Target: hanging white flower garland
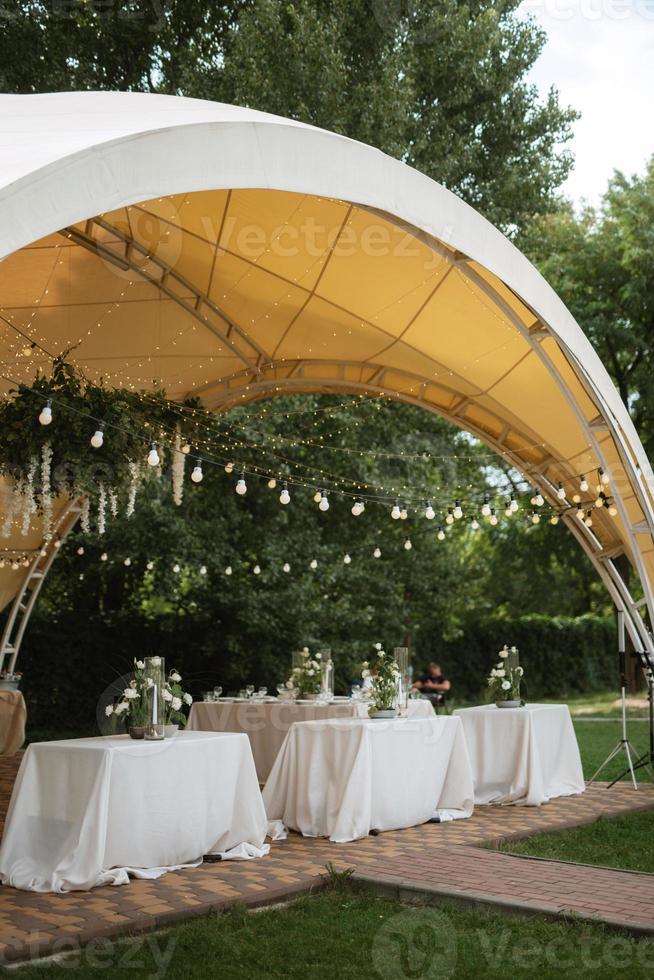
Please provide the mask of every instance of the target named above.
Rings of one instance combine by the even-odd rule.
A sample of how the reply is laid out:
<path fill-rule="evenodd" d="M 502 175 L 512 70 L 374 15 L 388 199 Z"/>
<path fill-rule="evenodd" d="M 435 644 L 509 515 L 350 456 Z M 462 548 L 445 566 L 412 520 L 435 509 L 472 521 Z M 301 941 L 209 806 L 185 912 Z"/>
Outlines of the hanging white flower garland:
<path fill-rule="evenodd" d="M 100 480 L 99 485 L 98 501 L 97 522 L 97 530 L 99 535 L 104 535 L 106 528 L 106 513 L 107 497 L 104 482 Z"/>
<path fill-rule="evenodd" d="M 181 432 L 179 424 L 176 427 L 171 478 L 172 476 L 172 490 L 174 503 L 178 506 L 182 505 L 184 485 L 185 456 L 181 449 Z"/>
<path fill-rule="evenodd" d="M 52 536 L 53 503 L 51 481 L 51 466 L 53 454 L 51 443 L 48 441 L 42 445 L 41 460 L 41 497 L 43 517 L 43 532 L 45 541 L 49 541 Z"/>
<path fill-rule="evenodd" d="M 138 463 L 133 461 L 129 461 L 128 466 L 131 478 L 130 483 L 126 508 L 126 517 L 131 517 L 134 512 L 140 472 L 140 467 Z"/>
<path fill-rule="evenodd" d="M 90 499 L 86 495 L 82 502 L 82 508 L 80 518 L 80 523 L 82 530 L 85 534 L 89 534 L 91 530 L 90 513 Z"/>

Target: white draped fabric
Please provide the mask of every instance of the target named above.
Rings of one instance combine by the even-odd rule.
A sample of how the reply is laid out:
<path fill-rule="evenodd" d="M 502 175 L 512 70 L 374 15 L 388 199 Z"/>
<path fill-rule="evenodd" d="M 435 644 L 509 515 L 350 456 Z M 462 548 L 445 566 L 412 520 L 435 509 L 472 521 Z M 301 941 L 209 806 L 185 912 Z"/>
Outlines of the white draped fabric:
<path fill-rule="evenodd" d="M 336 719 L 295 724 L 290 728 L 263 792 L 268 820 L 278 820 L 307 836 L 325 836 L 336 842 L 350 841 L 366 836 L 372 830 L 384 831 L 417 825 L 435 817 L 445 820 L 470 816 L 473 809 L 473 780 L 460 719 L 434 716 L 430 718 L 385 720 Z"/>
<path fill-rule="evenodd" d="M 227 856 L 256 857 L 265 855 L 266 818 L 248 740 L 241 734 L 183 733 L 161 742 L 134 741 L 127 736 L 101 737 L 31 744 L 26 752 L 14 788 L 0 850 L 0 877 L 3 884 L 39 892 L 60 892 L 128 882 L 128 876 L 156 878 L 165 872 L 199 862 L 203 854 L 230 852 Z"/>
<path fill-rule="evenodd" d="M 315 703 L 271 702 L 258 703 L 251 702 L 197 702 L 192 705 L 186 730 L 243 732 L 249 736 L 259 781 L 263 784 L 267 779 L 289 729 L 296 722 L 340 718 L 368 717 L 368 704 L 361 702 L 340 702 L 324 705 Z M 417 699 L 408 701 L 408 717 L 432 717 L 434 712 L 431 704 L 427 700 Z"/>
<path fill-rule="evenodd" d="M 490 705 L 456 710 L 455 714 L 462 722 L 475 780 L 475 804 L 506 804 L 539 805 L 555 797 L 584 793 L 585 786 L 579 750 L 567 705 L 532 704 L 521 708 L 500 708 Z"/>
<path fill-rule="evenodd" d="M 15 690 L 0 690 L 0 755 L 12 755 L 20 749 L 25 739 L 26 707 L 22 692 Z"/>

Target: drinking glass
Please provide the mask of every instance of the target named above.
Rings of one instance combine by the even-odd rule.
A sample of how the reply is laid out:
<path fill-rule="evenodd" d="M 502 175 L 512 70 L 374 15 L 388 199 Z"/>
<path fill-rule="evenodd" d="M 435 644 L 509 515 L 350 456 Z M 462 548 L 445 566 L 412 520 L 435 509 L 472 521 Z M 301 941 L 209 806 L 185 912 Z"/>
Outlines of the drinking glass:
<path fill-rule="evenodd" d="M 219 699 L 222 693 L 222 686 L 215 686 L 213 689 L 213 696 L 216 701 Z"/>
<path fill-rule="evenodd" d="M 254 693 L 255 689 L 255 686 L 250 684 L 246 686 L 246 694 L 248 698 L 251 698 Z"/>
<path fill-rule="evenodd" d="M 202 694 L 202 698 L 204 702 L 211 702 L 213 699 L 213 692 L 211 691 L 203 691 Z"/>
<path fill-rule="evenodd" d="M 238 695 L 239 699 L 245 700 L 248 697 L 247 692 L 245 689 L 241 689 L 240 691 L 239 689 Z"/>
<path fill-rule="evenodd" d="M 261 686 L 258 691 L 258 695 L 261 699 L 265 699 L 266 695 L 267 697 L 268 690 L 266 686 Z"/>

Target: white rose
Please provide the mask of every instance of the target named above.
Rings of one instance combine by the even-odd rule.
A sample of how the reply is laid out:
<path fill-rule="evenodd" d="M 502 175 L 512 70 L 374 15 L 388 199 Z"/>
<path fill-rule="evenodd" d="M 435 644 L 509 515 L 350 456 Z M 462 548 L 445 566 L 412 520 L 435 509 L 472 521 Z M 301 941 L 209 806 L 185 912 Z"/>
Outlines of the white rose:
<path fill-rule="evenodd" d="M 144 661 L 140 660 L 136 660 L 135 663 L 135 667 L 140 670 L 142 670 L 146 667 Z"/>
<path fill-rule="evenodd" d="M 317 652 L 316 655 L 315 654 L 317 660 L 323 659 L 322 658 L 322 654 L 319 652 Z"/>
<path fill-rule="evenodd" d="M 369 677 L 370 675 L 370 670 L 366 668 L 362 670 L 362 677 L 365 678 Z"/>
<path fill-rule="evenodd" d="M 191 705 L 193 701 L 193 697 L 190 693 L 186 692 L 183 696 L 183 700 L 187 705 Z"/>
<path fill-rule="evenodd" d="M 146 680 L 146 684 L 147 688 L 152 688 L 154 685 L 154 681 L 152 677 L 148 677 Z"/>
<path fill-rule="evenodd" d="M 506 671 L 503 669 L 497 669 L 496 672 L 495 676 L 499 677 L 501 678 L 506 676 Z"/>
<path fill-rule="evenodd" d="M 139 695 L 137 691 L 134 688 L 128 687 L 123 692 L 124 697 L 130 700 L 137 698 Z"/>
<path fill-rule="evenodd" d="M 124 701 L 118 704 L 115 709 L 115 714 L 120 714 L 126 711 L 129 707 L 128 702 Z"/>
<path fill-rule="evenodd" d="M 504 682 L 503 680 L 502 685 L 501 684 L 503 690 L 510 690 L 511 686 L 510 682 L 506 680 Z"/>
<path fill-rule="evenodd" d="M 379 651 L 383 650 L 382 649 L 382 644 L 379 642 L 378 642 L 374 644 L 374 648 Z"/>
<path fill-rule="evenodd" d="M 507 648 L 505 647 L 504 649 L 499 652 L 499 654 L 500 658 L 504 659 L 504 658 L 508 657 L 509 652 Z"/>
<path fill-rule="evenodd" d="M 105 707 L 105 714 L 108 718 L 109 717 L 113 714 L 114 710 L 113 705 L 109 704 Z"/>
<path fill-rule="evenodd" d="M 309 651 L 308 647 L 303 647 L 301 651 L 301 655 L 306 659 L 309 655 Z"/>
<path fill-rule="evenodd" d="M 159 667 L 161 664 L 161 658 L 158 656 L 156 656 L 151 658 L 151 665 L 154 667 Z"/>
<path fill-rule="evenodd" d="M 309 668 L 307 671 L 308 676 L 313 676 L 314 674 L 315 673 L 313 669 Z"/>
<path fill-rule="evenodd" d="M 513 654 L 517 654 L 518 651 L 516 647 L 514 646 L 513 645 L 510 649 L 510 652 Z"/>
<path fill-rule="evenodd" d="M 164 689 L 162 695 L 163 699 L 166 701 L 171 701 L 173 700 L 173 696 L 171 692 L 167 689 Z"/>
<path fill-rule="evenodd" d="M 515 668 L 519 676 L 523 676 L 524 672 L 523 668 L 520 666 L 519 666 Z"/>
<path fill-rule="evenodd" d="M 490 673 L 491 678 L 492 677 L 496 677 L 497 676 L 497 672 L 496 668 L 493 668 Z"/>
<path fill-rule="evenodd" d="M 290 679 L 285 683 L 286 688 L 290 690 L 293 689 L 294 685 L 292 680 Z"/>
<path fill-rule="evenodd" d="M 171 701 L 171 706 L 174 711 L 180 711 L 182 704 L 182 700 L 178 697 L 173 697 Z"/>
<path fill-rule="evenodd" d="M 176 671 L 171 673 L 170 677 L 173 682 L 177 683 L 181 681 L 181 674 L 180 676 Z"/>

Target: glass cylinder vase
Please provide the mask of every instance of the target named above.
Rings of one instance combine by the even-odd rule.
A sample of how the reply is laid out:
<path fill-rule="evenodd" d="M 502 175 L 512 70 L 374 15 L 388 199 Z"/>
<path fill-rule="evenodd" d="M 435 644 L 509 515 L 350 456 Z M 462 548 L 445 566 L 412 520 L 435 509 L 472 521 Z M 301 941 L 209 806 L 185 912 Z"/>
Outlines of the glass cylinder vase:
<path fill-rule="evenodd" d="M 327 648 L 320 651 L 321 655 L 321 700 L 328 701 L 332 700 L 334 693 L 334 667 L 331 655 L 331 650 Z"/>
<path fill-rule="evenodd" d="M 520 688 L 521 672 L 519 668 L 519 651 L 514 647 L 510 647 L 506 660 L 508 676 L 511 682 L 510 698 L 517 701 L 521 699 Z"/>
<path fill-rule="evenodd" d="M 399 670 L 399 677 L 397 683 L 397 705 L 400 716 L 406 716 L 408 709 L 408 699 L 412 684 L 412 674 L 410 664 L 410 656 L 408 647 L 396 647 L 393 652 L 394 658 Z"/>
<path fill-rule="evenodd" d="M 155 656 L 144 658 L 144 678 L 145 684 L 144 699 L 146 704 L 145 739 L 150 740 L 162 740 L 165 736 L 165 703 L 164 699 L 165 683 L 165 663 L 162 657 Z"/>

